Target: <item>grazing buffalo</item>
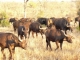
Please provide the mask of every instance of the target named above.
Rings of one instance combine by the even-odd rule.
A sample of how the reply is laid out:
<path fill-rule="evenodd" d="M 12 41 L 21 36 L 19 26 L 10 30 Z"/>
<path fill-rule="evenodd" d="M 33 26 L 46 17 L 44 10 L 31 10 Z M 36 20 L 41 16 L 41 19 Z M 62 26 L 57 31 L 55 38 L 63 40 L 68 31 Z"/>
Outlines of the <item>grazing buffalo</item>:
<path fill-rule="evenodd" d="M 12 23 L 16 21 L 16 18 L 10 18 L 9 22 Z"/>
<path fill-rule="evenodd" d="M 13 59 L 14 60 L 13 55 L 14 57 L 15 47 L 20 47 L 24 49 L 26 48 L 26 40 L 23 40 L 22 42 L 18 39 L 19 38 L 14 35 L 15 34 L 9 33 L 0 33 L 0 43 L 1 51 L 3 55 L 3 59 L 7 58 L 6 57 L 4 51 L 5 48 L 8 48 L 10 53 L 10 55 L 9 60 Z"/>
<path fill-rule="evenodd" d="M 51 45 L 50 42 L 50 41 L 55 42 L 57 47 L 55 50 L 57 50 L 59 47 L 58 43 L 60 43 L 60 48 L 62 49 L 63 40 L 64 41 L 68 41 L 66 42 L 72 43 L 71 37 L 69 37 L 65 35 L 64 34 L 61 30 L 56 29 L 55 26 L 50 27 L 52 28 L 47 28 L 47 30 L 45 34 L 46 36 L 46 40 L 47 48 L 48 50 L 48 45 L 52 51 Z"/>
<path fill-rule="evenodd" d="M 26 39 L 26 32 L 27 34 L 25 27 L 22 25 L 21 24 L 18 28 L 18 37 L 20 37 L 22 39 L 24 36 Z"/>
<path fill-rule="evenodd" d="M 72 28 L 68 25 L 69 23 L 66 18 L 49 18 L 52 19 L 53 23 L 54 26 L 55 24 L 56 29 L 63 30 L 65 31 L 65 34 L 68 34 L 66 32 L 67 30 L 71 30 L 72 32 Z"/>
<path fill-rule="evenodd" d="M 29 27 L 29 35 L 30 37 L 30 33 L 32 30 L 32 34 L 33 38 L 35 36 L 33 35 L 35 31 L 37 37 L 37 33 L 41 33 L 41 36 L 44 32 L 43 29 L 39 29 L 41 28 L 41 24 L 39 22 L 35 21 L 36 22 L 32 22 Z M 43 36 L 42 37 L 43 39 Z"/>

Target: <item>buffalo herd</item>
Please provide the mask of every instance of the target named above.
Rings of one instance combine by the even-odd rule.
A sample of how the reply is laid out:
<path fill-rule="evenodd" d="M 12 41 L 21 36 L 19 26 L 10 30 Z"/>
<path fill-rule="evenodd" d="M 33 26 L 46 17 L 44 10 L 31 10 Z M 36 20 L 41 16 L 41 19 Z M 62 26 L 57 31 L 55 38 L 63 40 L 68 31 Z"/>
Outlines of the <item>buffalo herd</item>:
<path fill-rule="evenodd" d="M 51 50 L 52 50 L 51 46 L 50 41 L 55 42 L 57 47 L 55 50 L 57 50 L 59 48 L 59 44 L 57 43 L 60 43 L 60 48 L 62 49 L 63 40 L 64 41 L 68 41 L 66 42 L 72 43 L 72 37 L 70 36 L 68 36 L 67 31 L 68 30 L 72 32 L 73 30 L 71 25 L 70 24 L 71 20 L 72 21 L 70 17 L 64 18 L 66 17 L 58 18 L 53 17 L 49 18 L 42 17 L 40 18 L 36 18 L 38 19 L 32 18 L 22 18 L 18 20 L 15 18 L 10 18 L 9 22 L 12 23 L 14 31 L 14 33 L 17 33 L 17 37 L 16 35 L 12 33 L 8 33 L 0 32 L 0 43 L 1 51 L 3 55 L 3 58 L 5 58 L 4 49 L 7 48 L 9 49 L 10 55 L 10 59 L 13 59 L 14 51 L 16 46 L 20 47 L 24 49 L 26 48 L 27 42 L 26 44 L 26 38 L 30 38 L 30 34 L 32 31 L 32 36 L 34 39 L 34 33 L 36 33 L 36 38 L 38 35 L 37 33 L 40 33 L 43 39 L 43 33 L 45 35 L 46 41 L 45 40 L 46 44 L 46 48 L 47 50 L 49 45 L 50 49 Z M 79 21 L 79 28 L 80 26 L 80 17 L 76 17 L 75 19 L 75 23 L 74 24 L 78 21 Z M 45 29 L 43 26 L 43 25 L 46 27 Z M 23 39 L 24 37 L 25 39 Z"/>

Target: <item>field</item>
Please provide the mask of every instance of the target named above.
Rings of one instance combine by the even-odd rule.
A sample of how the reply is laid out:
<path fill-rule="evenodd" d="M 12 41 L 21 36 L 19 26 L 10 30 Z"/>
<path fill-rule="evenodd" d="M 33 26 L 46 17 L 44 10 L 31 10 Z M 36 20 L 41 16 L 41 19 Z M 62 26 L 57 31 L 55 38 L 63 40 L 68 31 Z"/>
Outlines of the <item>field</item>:
<path fill-rule="evenodd" d="M 63 50 L 57 49 L 59 50 L 55 51 L 56 45 L 55 43 L 51 42 L 52 49 L 53 49 L 52 51 L 48 50 L 46 50 L 46 45 L 45 34 L 44 37 L 42 40 L 40 33 L 37 38 L 36 35 L 34 39 L 31 34 L 29 40 L 27 37 L 26 41 L 27 39 L 27 49 L 25 50 L 21 48 L 17 47 L 16 47 L 15 51 L 14 60 L 80 60 L 80 31 L 79 31 L 76 29 L 77 25 L 74 27 L 73 25 L 74 21 L 71 23 L 73 28 L 73 32 L 72 33 L 69 31 L 67 31 L 68 33 L 69 34 L 75 38 L 72 39 L 73 41 L 71 44 L 65 41 L 63 43 Z M 73 2 L 67 3 L 69 2 L 62 2 L 60 3 L 54 2 L 53 1 L 54 5 L 50 4 L 47 2 L 45 7 L 45 11 L 42 6 L 41 9 L 46 13 L 41 14 L 41 16 L 46 17 L 65 17 L 66 15 L 69 16 L 74 20 L 74 19 L 76 15 L 76 11 L 77 11 L 76 7 Z M 0 7 L 1 8 L 3 8 L 0 10 L 4 11 L 2 10 L 6 11 L 6 12 L 8 16 L 8 18 L 12 17 L 16 17 L 20 18 L 23 17 L 24 14 L 22 13 L 24 13 L 22 7 L 23 7 L 23 3 L 21 6 L 20 3 L 15 3 L 14 5 L 14 1 L 13 3 L 4 3 L 6 4 L 2 3 Z M 27 17 L 38 17 L 39 9 L 40 7 L 33 8 L 27 7 L 27 9 L 25 10 L 29 11 L 25 13 L 27 13 Z M 17 33 L 14 33 L 13 30 L 13 28 L 11 24 L 10 27 L 0 27 L 0 32 L 10 32 L 16 35 L 17 37 Z M 5 53 L 7 57 L 5 60 L 8 60 L 9 54 L 9 53 L 8 49 L 5 49 Z M 3 58 L 1 51 L 0 53 L 0 60 L 2 60 L 2 56 Z M 11 4 L 13 5 L 8 5 Z"/>
<path fill-rule="evenodd" d="M 56 45 L 55 43 L 51 42 L 52 48 L 53 50 L 52 51 L 48 50 L 46 50 L 46 45 L 45 34 L 44 37 L 42 40 L 40 33 L 37 38 L 36 35 L 34 39 L 31 34 L 29 40 L 27 37 L 26 41 L 27 39 L 27 50 L 21 49 L 23 48 L 16 47 L 15 51 L 15 55 L 14 56 L 15 60 L 80 60 L 80 34 L 79 36 L 80 32 L 76 29 L 75 28 L 77 27 L 74 27 L 73 30 L 72 34 L 70 31 L 67 31 L 68 33 L 69 34 L 75 38 L 72 39 L 73 43 L 71 43 L 71 44 L 65 41 L 63 43 L 63 50 L 57 49 L 59 50 L 55 51 Z M 17 33 L 15 33 L 13 32 L 13 28 L 11 27 L 0 27 L 0 32 L 10 32 L 16 35 L 17 37 Z M 6 60 L 8 60 L 9 54 L 9 53 L 8 49 L 5 49 L 5 53 L 7 57 Z M 1 51 L 0 54 L 0 60 L 1 60 L 2 56 Z"/>

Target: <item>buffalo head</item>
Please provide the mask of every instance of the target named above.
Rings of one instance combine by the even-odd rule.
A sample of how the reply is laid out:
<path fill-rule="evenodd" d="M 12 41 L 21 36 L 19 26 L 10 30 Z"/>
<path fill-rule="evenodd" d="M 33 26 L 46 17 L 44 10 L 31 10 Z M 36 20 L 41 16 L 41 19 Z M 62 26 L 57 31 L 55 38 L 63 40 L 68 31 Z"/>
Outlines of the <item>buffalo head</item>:
<path fill-rule="evenodd" d="M 72 39 L 73 37 L 69 35 L 70 36 L 65 36 L 64 40 L 70 43 L 72 43 Z"/>

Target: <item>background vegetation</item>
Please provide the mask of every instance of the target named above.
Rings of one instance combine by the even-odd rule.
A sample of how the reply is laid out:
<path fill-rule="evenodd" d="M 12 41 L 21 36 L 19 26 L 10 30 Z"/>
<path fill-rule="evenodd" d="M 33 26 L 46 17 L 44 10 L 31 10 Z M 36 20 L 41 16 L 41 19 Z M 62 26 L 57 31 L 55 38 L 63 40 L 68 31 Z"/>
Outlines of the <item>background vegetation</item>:
<path fill-rule="evenodd" d="M 67 17 L 65 16 L 75 17 L 77 13 L 77 7 L 75 3 L 76 2 L 48 2 L 46 1 L 42 2 L 38 2 L 28 1 L 26 4 L 26 17 L 34 17 L 35 18 L 39 16 L 44 17 Z M 0 10 L 1 8 L 0 12 L 2 12 L 2 11 L 6 13 L 8 17 L 8 18 L 15 17 L 20 18 L 24 17 L 24 3 L 9 2 L 0 2 Z"/>

